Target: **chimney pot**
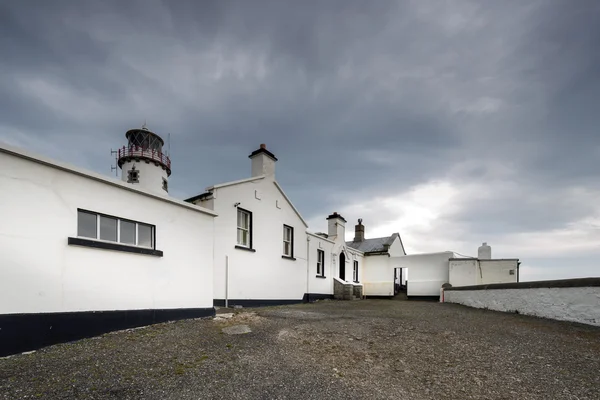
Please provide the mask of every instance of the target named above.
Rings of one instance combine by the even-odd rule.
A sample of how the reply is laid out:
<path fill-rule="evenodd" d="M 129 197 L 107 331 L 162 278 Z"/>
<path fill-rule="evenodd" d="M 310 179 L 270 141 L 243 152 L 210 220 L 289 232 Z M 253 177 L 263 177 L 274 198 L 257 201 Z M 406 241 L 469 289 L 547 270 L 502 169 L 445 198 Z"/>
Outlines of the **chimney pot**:
<path fill-rule="evenodd" d="M 262 143 L 264 144 L 260 144 L 260 148 L 262 149 L 266 149 L 266 144 Z"/>
<path fill-rule="evenodd" d="M 362 225 L 362 218 L 360 218 L 358 219 L 358 223 L 359 224 L 355 225 L 355 233 L 354 242 L 360 242 L 364 241 L 364 225 Z"/>

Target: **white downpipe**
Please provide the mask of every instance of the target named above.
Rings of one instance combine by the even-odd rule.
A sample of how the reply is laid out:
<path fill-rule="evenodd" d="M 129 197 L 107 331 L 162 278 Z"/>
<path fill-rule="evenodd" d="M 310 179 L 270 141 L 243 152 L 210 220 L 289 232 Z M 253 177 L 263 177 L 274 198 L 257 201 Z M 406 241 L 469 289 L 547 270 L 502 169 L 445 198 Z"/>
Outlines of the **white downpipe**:
<path fill-rule="evenodd" d="M 309 291 L 310 271 L 310 262 L 309 258 L 310 250 L 310 238 L 311 237 L 307 236 L 307 253 L 306 257 L 307 269 L 306 286 L 307 302 L 310 303 L 309 299 L 309 295 L 310 291 Z"/>
<path fill-rule="evenodd" d="M 228 308 L 228 256 L 226 256 L 225 263 L 225 308 Z"/>

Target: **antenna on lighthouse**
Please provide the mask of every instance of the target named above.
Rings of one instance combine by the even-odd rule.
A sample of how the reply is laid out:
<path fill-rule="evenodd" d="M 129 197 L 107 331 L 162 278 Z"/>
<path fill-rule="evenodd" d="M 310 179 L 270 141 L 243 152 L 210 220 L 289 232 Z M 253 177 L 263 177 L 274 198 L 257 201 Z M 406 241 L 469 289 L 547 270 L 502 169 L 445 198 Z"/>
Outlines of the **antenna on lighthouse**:
<path fill-rule="evenodd" d="M 112 147 L 111 149 L 111 156 L 114 155 L 114 160 L 115 162 L 113 166 L 111 163 L 111 173 L 114 169 L 115 173 L 115 176 L 118 177 L 118 151 L 116 150 L 112 150 Z"/>

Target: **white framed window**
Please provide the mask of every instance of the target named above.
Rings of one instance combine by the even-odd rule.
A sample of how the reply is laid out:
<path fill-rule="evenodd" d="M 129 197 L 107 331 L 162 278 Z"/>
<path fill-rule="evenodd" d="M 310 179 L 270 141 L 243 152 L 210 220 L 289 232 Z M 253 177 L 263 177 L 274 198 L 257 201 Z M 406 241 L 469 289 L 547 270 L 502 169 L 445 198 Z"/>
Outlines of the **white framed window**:
<path fill-rule="evenodd" d="M 78 209 L 77 237 L 93 239 L 105 242 L 111 242 L 134 246 L 149 248 L 155 249 L 155 226 L 143 223 L 120 218 L 85 210 Z"/>
<path fill-rule="evenodd" d="M 325 256 L 325 252 L 322 250 L 318 249 L 317 252 L 317 276 L 322 277 L 324 277 L 324 272 Z"/>
<path fill-rule="evenodd" d="M 237 245 L 248 248 L 252 248 L 252 213 L 246 210 L 242 209 L 238 207 L 237 212 Z"/>
<path fill-rule="evenodd" d="M 356 260 L 354 260 L 353 265 L 353 281 L 355 282 L 359 282 L 358 269 L 358 261 Z"/>
<path fill-rule="evenodd" d="M 287 257 L 293 257 L 293 228 L 287 225 L 283 225 L 283 255 Z"/>

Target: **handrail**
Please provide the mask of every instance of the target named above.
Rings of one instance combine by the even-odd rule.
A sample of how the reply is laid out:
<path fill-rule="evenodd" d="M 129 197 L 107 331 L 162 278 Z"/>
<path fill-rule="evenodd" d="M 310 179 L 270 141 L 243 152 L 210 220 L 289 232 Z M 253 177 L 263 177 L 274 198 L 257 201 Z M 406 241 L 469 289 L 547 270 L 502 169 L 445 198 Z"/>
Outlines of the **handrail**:
<path fill-rule="evenodd" d="M 121 158 L 134 157 L 142 157 L 149 158 L 160 163 L 164 164 L 167 168 L 171 169 L 171 161 L 169 157 L 161 152 L 153 149 L 145 149 L 139 146 L 135 146 L 127 147 L 124 146 L 118 150 L 118 155 L 119 161 Z"/>

